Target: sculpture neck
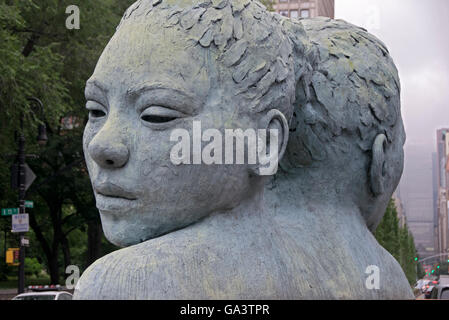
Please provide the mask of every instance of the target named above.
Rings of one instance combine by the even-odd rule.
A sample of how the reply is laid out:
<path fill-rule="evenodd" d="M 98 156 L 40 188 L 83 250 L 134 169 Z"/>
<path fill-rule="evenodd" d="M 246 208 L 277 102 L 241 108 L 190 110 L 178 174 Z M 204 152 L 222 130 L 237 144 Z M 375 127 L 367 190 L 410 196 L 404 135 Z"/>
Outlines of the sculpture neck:
<path fill-rule="evenodd" d="M 231 209 L 227 210 L 222 210 L 211 213 L 209 217 L 204 220 L 208 222 L 213 221 L 219 221 L 224 227 L 228 222 L 234 225 L 238 220 L 239 224 L 251 221 L 255 219 L 260 219 L 266 215 L 266 210 L 264 210 L 264 203 L 263 199 L 264 195 L 264 190 L 262 185 L 255 188 L 248 197 L 245 197 L 238 205 Z"/>
<path fill-rule="evenodd" d="M 296 169 L 287 173 L 281 171 L 266 185 L 266 197 L 270 194 L 276 194 L 281 206 L 291 206 L 295 208 L 300 208 L 304 209 L 313 206 L 335 210 L 336 208 L 344 210 L 349 210 L 354 211 L 357 206 L 354 204 L 353 197 L 348 191 L 347 184 L 343 181 L 329 174 L 324 173 L 324 170 L 313 170 L 313 168 L 307 168 L 303 169 Z"/>

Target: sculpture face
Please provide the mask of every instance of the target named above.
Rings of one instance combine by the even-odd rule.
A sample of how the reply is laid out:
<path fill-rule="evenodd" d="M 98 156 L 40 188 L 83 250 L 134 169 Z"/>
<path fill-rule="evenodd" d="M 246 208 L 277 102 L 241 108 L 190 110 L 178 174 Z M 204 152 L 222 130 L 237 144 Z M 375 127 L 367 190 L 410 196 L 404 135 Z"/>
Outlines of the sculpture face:
<path fill-rule="evenodd" d="M 91 78 L 86 85 L 86 108 L 90 110 L 89 121 L 85 129 L 83 143 L 85 156 L 105 234 L 112 243 L 122 246 L 131 245 L 183 227 L 196 221 L 216 210 L 232 208 L 246 196 L 252 182 L 246 165 L 174 165 L 170 159 L 170 151 L 175 143 L 170 141 L 170 133 L 177 128 L 184 128 L 192 134 L 192 121 L 201 121 L 202 129 L 213 128 L 256 128 L 256 121 L 235 111 L 240 102 L 233 93 L 234 88 L 230 81 L 211 79 L 217 67 L 208 50 L 188 47 L 183 35 L 174 29 L 164 29 L 136 23 L 119 29 L 104 51 Z"/>

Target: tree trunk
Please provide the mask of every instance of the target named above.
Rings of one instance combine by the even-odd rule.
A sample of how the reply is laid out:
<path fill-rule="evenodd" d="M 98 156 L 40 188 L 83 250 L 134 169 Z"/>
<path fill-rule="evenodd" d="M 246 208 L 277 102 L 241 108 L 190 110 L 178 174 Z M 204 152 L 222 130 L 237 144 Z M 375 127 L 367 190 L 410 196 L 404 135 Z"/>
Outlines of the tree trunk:
<path fill-rule="evenodd" d="M 22 55 L 26 57 L 28 57 L 31 53 L 36 43 L 39 38 L 39 35 L 32 33 L 32 34 L 28 40 L 22 52 Z"/>
<path fill-rule="evenodd" d="M 62 202 L 58 201 L 54 201 L 53 203 L 49 203 L 50 214 L 52 222 L 53 228 L 52 254 L 51 262 L 49 263 L 50 267 L 50 275 L 52 284 L 59 284 L 59 265 L 58 260 L 59 246 L 61 242 L 63 235 L 61 224 L 61 212 Z"/>
<path fill-rule="evenodd" d="M 71 265 L 70 249 L 67 237 L 64 234 L 61 238 L 61 242 L 64 259 L 64 272 L 67 267 L 67 266 Z"/>
<path fill-rule="evenodd" d="M 51 284 L 59 284 L 59 268 L 58 263 L 57 252 L 53 252 L 53 254 L 49 261 L 48 262 L 49 272 L 50 274 Z"/>
<path fill-rule="evenodd" d="M 99 219 L 95 219 L 88 222 L 88 246 L 87 251 L 86 268 L 100 257 L 101 253 L 101 244 L 103 231 L 102 230 L 101 223 Z"/>

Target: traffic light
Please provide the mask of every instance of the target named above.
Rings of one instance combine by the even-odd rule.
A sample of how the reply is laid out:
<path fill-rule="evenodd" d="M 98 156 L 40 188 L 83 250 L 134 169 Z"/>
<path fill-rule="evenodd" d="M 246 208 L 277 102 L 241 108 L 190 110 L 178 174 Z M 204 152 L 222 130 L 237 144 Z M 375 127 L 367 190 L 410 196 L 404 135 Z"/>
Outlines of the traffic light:
<path fill-rule="evenodd" d="M 6 263 L 9 265 L 14 266 L 18 266 L 19 264 L 19 248 L 9 248 L 6 252 Z"/>
<path fill-rule="evenodd" d="M 416 257 L 413 259 L 416 261 L 418 261 L 418 258 Z M 448 261 L 449 263 L 449 260 Z"/>
<path fill-rule="evenodd" d="M 437 268 L 439 269 L 440 267 L 438 264 Z"/>

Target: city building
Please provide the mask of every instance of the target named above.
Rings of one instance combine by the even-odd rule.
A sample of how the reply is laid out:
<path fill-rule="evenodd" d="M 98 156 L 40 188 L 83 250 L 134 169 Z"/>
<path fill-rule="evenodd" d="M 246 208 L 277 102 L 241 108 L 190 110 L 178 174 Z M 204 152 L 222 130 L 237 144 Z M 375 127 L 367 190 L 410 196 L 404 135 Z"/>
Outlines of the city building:
<path fill-rule="evenodd" d="M 408 227 L 414 237 L 415 243 L 418 253 L 421 258 L 427 257 L 435 254 L 434 225 L 434 206 L 433 183 L 433 165 L 432 158 L 433 146 L 426 144 L 408 144 L 405 148 L 405 161 L 404 170 L 399 187 L 399 189 L 397 193 L 401 201 L 403 207 L 402 209 L 405 213 Z"/>
<path fill-rule="evenodd" d="M 433 151 L 432 156 L 432 166 L 433 182 L 433 186 L 434 220 L 434 241 L 435 251 L 436 253 L 440 252 L 439 241 L 439 215 L 438 206 L 439 192 L 438 177 L 439 173 L 437 157 L 437 153 Z"/>
<path fill-rule="evenodd" d="M 435 165 L 436 165 L 436 187 L 438 194 L 437 204 L 438 224 L 438 245 L 439 253 L 449 253 L 449 219 L 448 215 L 449 207 L 449 137 L 449 128 L 437 130 L 437 149 Z"/>
<path fill-rule="evenodd" d="M 292 18 L 307 18 L 312 17 L 323 16 L 327 17 L 334 18 L 334 14 L 335 8 L 334 0 L 274 0 L 273 9 L 278 13 L 284 16 Z"/>

